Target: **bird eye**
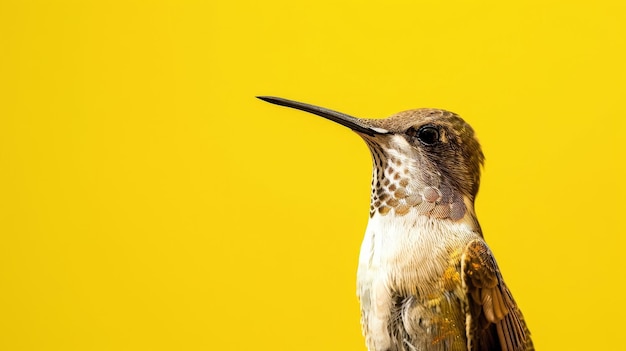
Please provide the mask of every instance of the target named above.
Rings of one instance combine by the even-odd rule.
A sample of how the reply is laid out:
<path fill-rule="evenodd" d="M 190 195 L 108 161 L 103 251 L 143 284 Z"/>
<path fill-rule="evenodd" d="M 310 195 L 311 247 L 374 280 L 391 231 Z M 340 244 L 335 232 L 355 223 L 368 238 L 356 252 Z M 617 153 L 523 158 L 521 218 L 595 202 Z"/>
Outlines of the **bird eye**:
<path fill-rule="evenodd" d="M 439 132 L 437 128 L 430 126 L 422 126 L 417 132 L 417 137 L 423 144 L 428 145 L 433 145 L 439 141 Z"/>

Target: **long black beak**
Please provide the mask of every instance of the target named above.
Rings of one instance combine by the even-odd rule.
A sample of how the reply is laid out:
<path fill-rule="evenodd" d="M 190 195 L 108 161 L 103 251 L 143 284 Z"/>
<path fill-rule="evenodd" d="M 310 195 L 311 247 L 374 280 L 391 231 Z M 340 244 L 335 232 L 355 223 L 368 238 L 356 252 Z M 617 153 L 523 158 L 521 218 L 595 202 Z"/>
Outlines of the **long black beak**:
<path fill-rule="evenodd" d="M 332 110 L 304 103 L 277 97 L 265 96 L 258 96 L 256 97 L 262 100 L 271 103 L 296 109 L 311 113 L 325 118 L 338 123 L 351 129 L 356 132 L 373 136 L 377 134 L 384 134 L 388 132 L 383 129 L 368 126 L 364 121 L 358 118 L 350 116 L 346 114 Z"/>

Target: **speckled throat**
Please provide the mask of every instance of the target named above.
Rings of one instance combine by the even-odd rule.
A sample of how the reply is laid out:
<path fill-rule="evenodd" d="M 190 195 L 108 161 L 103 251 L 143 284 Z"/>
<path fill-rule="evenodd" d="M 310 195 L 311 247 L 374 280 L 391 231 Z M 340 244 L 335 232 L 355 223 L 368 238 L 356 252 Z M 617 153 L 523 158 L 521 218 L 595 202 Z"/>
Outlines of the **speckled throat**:
<path fill-rule="evenodd" d="M 376 212 L 384 216 L 390 214 L 398 216 L 405 216 L 413 208 L 420 214 L 442 219 L 446 218 L 455 221 L 461 220 L 466 214 L 468 210 L 464 197 L 434 171 L 426 169 L 415 169 L 423 166 L 418 164 L 418 159 L 410 159 L 400 150 L 390 149 L 387 142 L 382 143 L 371 137 L 363 136 L 372 154 L 373 166 L 370 213 L 370 219 Z M 416 177 L 416 171 L 421 173 Z M 384 137 L 378 137 L 379 140 Z"/>

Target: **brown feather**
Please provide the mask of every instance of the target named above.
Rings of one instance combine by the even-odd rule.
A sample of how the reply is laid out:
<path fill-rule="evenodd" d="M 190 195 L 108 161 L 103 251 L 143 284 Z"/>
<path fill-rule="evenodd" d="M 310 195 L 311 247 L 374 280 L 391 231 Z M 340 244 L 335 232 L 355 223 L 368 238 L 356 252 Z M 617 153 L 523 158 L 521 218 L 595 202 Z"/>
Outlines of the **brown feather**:
<path fill-rule="evenodd" d="M 510 351 L 525 351 L 534 349 L 527 329 L 521 313 L 504 282 L 491 252 L 482 239 L 476 239 L 466 246 L 463 256 L 463 282 L 468 295 L 469 311 L 471 315 L 472 324 L 469 328 L 475 339 L 476 350 L 489 349 L 496 349 Z M 484 347 L 491 344 L 494 331 L 497 336 L 499 348 Z"/>

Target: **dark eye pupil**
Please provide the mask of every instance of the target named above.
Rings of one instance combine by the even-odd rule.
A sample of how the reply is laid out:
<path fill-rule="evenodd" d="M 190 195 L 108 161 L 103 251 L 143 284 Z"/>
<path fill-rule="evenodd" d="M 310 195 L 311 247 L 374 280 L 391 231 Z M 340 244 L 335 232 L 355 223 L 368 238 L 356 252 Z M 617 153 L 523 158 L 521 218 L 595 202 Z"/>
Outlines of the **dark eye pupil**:
<path fill-rule="evenodd" d="M 433 127 L 429 127 L 427 126 L 428 127 L 423 127 L 419 129 L 417 137 L 423 143 L 427 145 L 432 145 L 436 143 L 439 139 L 439 133 L 437 129 Z"/>

